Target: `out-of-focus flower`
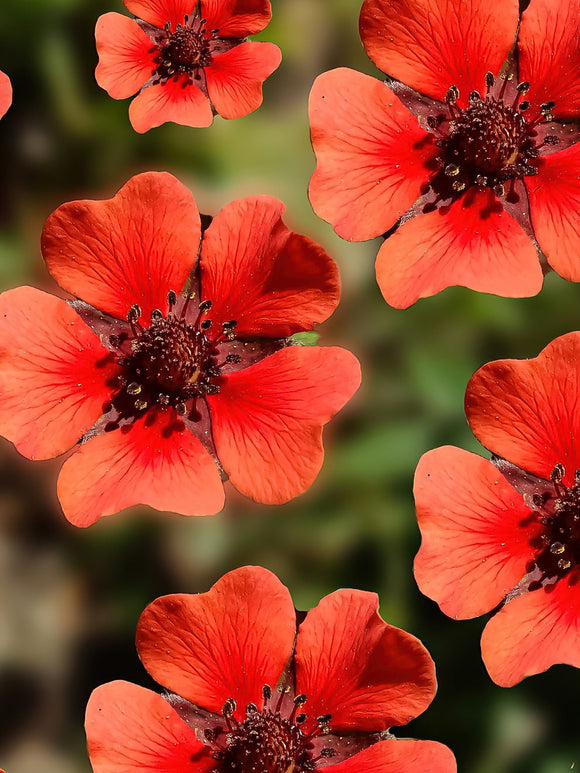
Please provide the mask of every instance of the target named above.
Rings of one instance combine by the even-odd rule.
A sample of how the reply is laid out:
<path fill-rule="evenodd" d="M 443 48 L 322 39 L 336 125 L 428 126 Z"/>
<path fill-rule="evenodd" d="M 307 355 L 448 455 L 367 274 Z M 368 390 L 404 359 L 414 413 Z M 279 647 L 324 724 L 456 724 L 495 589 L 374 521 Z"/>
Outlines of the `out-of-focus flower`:
<path fill-rule="evenodd" d="M 137 648 L 143 664 L 153 678 L 171 691 L 162 695 L 121 680 L 96 688 L 88 703 L 86 721 L 89 754 L 95 773 L 135 773 L 146 768 L 173 773 L 190 770 L 194 773 L 301 773 L 321 769 L 334 773 L 387 773 L 410 772 L 451 773 L 456 770 L 454 756 L 446 746 L 432 741 L 396 740 L 387 728 L 402 725 L 425 710 L 435 696 L 436 684 L 433 660 L 417 638 L 384 622 L 379 616 L 377 595 L 359 590 L 340 590 L 323 598 L 317 607 L 308 612 L 296 631 L 296 614 L 288 591 L 272 573 L 260 567 L 242 567 L 223 576 L 208 593 L 171 595 L 157 599 L 144 610 L 137 629 Z"/>
<path fill-rule="evenodd" d="M 415 561 L 415 575 L 421 591 L 438 603 L 445 614 L 457 618 L 472 618 L 502 605 L 483 631 L 482 656 L 491 678 L 501 686 L 510 686 L 559 662 L 580 667 L 580 423 L 578 404 L 580 397 L 580 333 L 572 333 L 554 340 L 534 360 L 502 360 L 488 363 L 473 375 L 466 392 L 466 415 L 476 436 L 495 456 L 489 461 L 455 447 L 438 448 L 422 456 L 415 475 L 415 496 L 422 544 Z"/>
<path fill-rule="evenodd" d="M 99 61 L 95 73 L 98 84 L 116 99 L 127 98 L 139 92 L 129 107 L 129 116 L 134 130 L 142 133 L 167 121 L 197 127 L 210 126 L 216 113 L 228 119 L 239 118 L 257 109 L 262 101 L 262 83 L 281 63 L 280 49 L 272 43 L 247 41 L 245 36 L 262 31 L 271 19 L 270 0 L 124 0 L 126 8 L 138 18 L 132 19 L 111 11 L 98 18 L 95 33 Z"/>
<path fill-rule="evenodd" d="M 335 263 L 317 244 L 289 230 L 282 221 L 283 203 L 262 195 L 227 204 L 202 234 L 200 216 L 191 193 L 168 173 L 146 173 L 132 178 L 111 201 L 74 201 L 60 206 L 48 219 L 42 235 L 43 253 L 50 273 L 64 289 L 81 300 L 67 301 L 26 286 L 0 295 L 0 430 L 27 458 L 48 459 L 76 446 L 61 470 L 57 489 L 65 515 L 74 524 L 85 527 L 101 517 L 137 503 L 190 515 L 212 513 L 222 509 L 224 494 L 219 472 L 224 470 L 238 490 L 262 503 L 281 503 L 301 493 L 313 482 L 323 462 L 322 427 L 355 392 L 361 379 L 357 358 L 342 348 L 292 345 L 290 337 L 329 317 L 339 301 L 339 280 Z"/>
<path fill-rule="evenodd" d="M 4 72 L 0 71 L 0 118 L 5 115 L 12 102 L 12 86 L 9 77 Z"/>
<path fill-rule="evenodd" d="M 388 304 L 402 309 L 453 284 L 510 297 L 533 296 L 541 290 L 545 261 L 567 280 L 580 281 L 580 149 L 578 127 L 580 96 L 580 0 L 532 0 L 520 20 L 517 0 L 496 3 L 474 0 L 365 0 L 360 17 L 360 34 L 369 57 L 388 75 L 386 84 L 350 69 L 337 69 L 318 76 L 310 96 L 311 135 L 318 164 L 310 185 L 310 199 L 317 214 L 331 223 L 342 238 L 356 241 L 386 235 L 376 261 L 377 281 Z"/>

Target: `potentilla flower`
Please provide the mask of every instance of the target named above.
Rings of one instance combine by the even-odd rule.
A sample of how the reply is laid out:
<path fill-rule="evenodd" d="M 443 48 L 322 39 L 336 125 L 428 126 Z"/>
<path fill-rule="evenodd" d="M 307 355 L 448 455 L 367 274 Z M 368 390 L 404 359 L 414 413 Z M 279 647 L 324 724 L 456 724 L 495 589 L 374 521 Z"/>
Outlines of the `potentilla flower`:
<path fill-rule="evenodd" d="M 425 710 L 434 697 L 436 686 L 434 663 L 419 640 L 379 618 L 377 594 L 356 590 L 340 590 L 327 596 L 298 624 L 289 592 L 271 572 L 260 567 L 244 567 L 226 574 L 206 593 L 169 595 L 155 600 L 144 610 L 138 625 L 136 643 L 141 660 L 151 676 L 169 690 L 162 695 L 122 680 L 106 684 L 93 691 L 87 707 L 86 722 L 89 755 L 95 773 L 135 773 L 144 769 L 176 773 L 302 773 L 322 769 L 335 773 L 452 773 L 457 769 L 453 755 L 446 746 L 432 741 L 396 740 L 387 728 L 404 724 Z"/>
<path fill-rule="evenodd" d="M 415 496 L 422 544 L 415 561 L 415 575 L 421 591 L 436 601 L 447 615 L 458 618 L 472 618 L 502 605 L 483 630 L 482 656 L 491 677 L 498 685 L 509 686 L 558 662 L 580 667 L 580 416 L 577 407 L 580 396 L 580 333 L 575 332 L 553 340 L 534 360 L 502 360 L 489 363 L 474 374 L 467 388 L 465 405 L 468 420 L 478 440 L 495 455 L 489 461 L 455 447 L 438 448 L 422 456 L 415 476 Z"/>
<path fill-rule="evenodd" d="M 317 244 L 289 230 L 282 221 L 283 203 L 262 195 L 227 204 L 203 233 L 194 197 L 178 180 L 166 173 L 148 173 L 134 176 L 112 200 L 77 201 L 64 204 L 49 217 L 42 235 L 42 249 L 49 270 L 60 286 L 78 299 L 69 302 L 27 286 L 0 295 L 0 430 L 26 457 L 45 460 L 75 447 L 61 469 L 57 492 L 66 517 L 77 526 L 88 526 L 100 517 L 138 503 L 190 515 L 214 513 L 222 508 L 224 495 L 220 472 L 226 474 L 240 491 L 261 503 L 282 503 L 306 490 L 323 464 L 322 427 L 358 389 L 361 368 L 353 354 L 339 347 L 295 346 L 289 337 L 329 317 L 339 301 L 339 282 L 336 265 Z"/>
<path fill-rule="evenodd" d="M 126 8 L 138 18 L 132 19 L 111 11 L 98 18 L 95 33 L 99 61 L 95 74 L 98 84 L 114 98 L 123 99 L 138 93 L 128 109 L 133 129 L 141 133 L 168 121 L 195 127 L 205 127 L 212 124 L 214 113 L 229 119 L 239 118 L 257 109 L 262 101 L 262 83 L 281 63 L 280 49 L 272 43 L 247 41 L 246 37 L 265 28 L 271 19 L 270 0 L 124 0 Z"/>
<path fill-rule="evenodd" d="M 580 0 L 532 0 L 520 20 L 517 0 L 494 3 L 478 0 L 364 0 L 360 17 L 360 34 L 369 57 L 388 75 L 386 84 L 350 69 L 337 69 L 318 76 L 310 96 L 311 136 L 318 164 L 310 185 L 310 199 L 317 214 L 331 223 L 339 235 L 351 241 L 386 236 L 376 261 L 377 281 L 388 304 L 402 309 L 453 284 L 513 298 L 534 295 L 541 289 L 546 262 L 566 279 L 580 282 L 580 150 L 578 124 L 580 101 Z"/>
<path fill-rule="evenodd" d="M 4 72 L 0 71 L 0 119 L 6 113 L 12 102 L 12 86 L 9 77 Z"/>

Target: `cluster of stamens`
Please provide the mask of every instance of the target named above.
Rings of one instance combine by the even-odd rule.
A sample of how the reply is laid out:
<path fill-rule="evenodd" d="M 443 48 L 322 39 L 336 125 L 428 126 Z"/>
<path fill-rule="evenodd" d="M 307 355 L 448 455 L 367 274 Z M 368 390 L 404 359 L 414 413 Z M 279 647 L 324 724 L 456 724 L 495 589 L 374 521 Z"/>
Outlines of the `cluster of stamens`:
<path fill-rule="evenodd" d="M 166 23 L 162 36 L 155 47 L 151 49 L 151 53 L 158 52 L 154 61 L 157 67 L 153 72 L 152 84 L 161 83 L 184 76 L 183 85 L 191 84 L 201 69 L 212 63 L 212 42 L 216 40 L 218 35 L 218 30 L 207 32 L 205 19 L 201 19 L 197 14 L 185 15 L 184 24 L 177 24 L 173 32 L 170 23 Z"/>

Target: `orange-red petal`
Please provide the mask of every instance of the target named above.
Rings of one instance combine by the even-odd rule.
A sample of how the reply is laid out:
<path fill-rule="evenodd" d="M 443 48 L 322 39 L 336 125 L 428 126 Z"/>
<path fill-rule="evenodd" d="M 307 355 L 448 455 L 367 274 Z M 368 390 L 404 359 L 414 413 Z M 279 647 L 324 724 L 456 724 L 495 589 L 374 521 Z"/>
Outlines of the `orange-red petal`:
<path fill-rule="evenodd" d="M 542 157 L 537 175 L 525 178 L 529 197 L 531 221 L 537 239 L 551 266 L 564 278 L 576 282 L 580 281 L 580 142 L 566 149 Z"/>
<path fill-rule="evenodd" d="M 464 286 L 473 290 L 511 297 L 527 297 L 537 294 L 542 286 L 543 275 L 533 244 L 518 223 L 504 210 L 491 192 L 478 192 L 464 196 L 450 206 L 410 219 L 385 241 L 378 254 L 376 264 L 377 281 L 387 303 L 396 308 L 406 308 L 422 297 L 429 297 L 452 285 Z"/>
<path fill-rule="evenodd" d="M 213 113 L 208 98 L 197 85 L 187 83 L 182 75 L 177 81 L 171 80 L 146 87 L 134 98 L 129 107 L 129 118 L 135 131 L 142 133 L 170 121 L 182 125 L 200 128 L 210 126 L 213 121 Z"/>
<path fill-rule="evenodd" d="M 42 249 L 49 271 L 63 288 L 116 318 L 125 319 L 130 306 L 137 303 L 147 321 L 153 309 L 167 310 L 167 294 L 169 290 L 180 291 L 196 259 L 201 231 L 199 213 L 190 191 L 169 173 L 150 172 L 132 177 L 112 199 L 100 201 L 84 200 L 63 204 L 48 219 L 41 237 Z"/>
<path fill-rule="evenodd" d="M 382 731 L 394 725 L 402 725 L 423 712 L 431 702 L 436 692 L 435 666 L 429 654 L 420 641 L 410 634 L 384 622 L 378 614 L 378 598 L 376 594 L 357 590 L 339 590 L 323 598 L 317 606 L 309 611 L 298 632 L 295 655 L 297 692 L 308 697 L 304 710 L 312 720 L 321 715 L 331 714 L 330 726 L 333 732 L 350 731 Z"/>
<path fill-rule="evenodd" d="M 270 0 L 201 0 L 201 16 L 208 21 L 206 26 L 208 30 L 218 29 L 220 37 L 242 38 L 260 31 L 266 27 L 271 18 L 271 9 Z"/>
<path fill-rule="evenodd" d="M 454 756 L 450 749 L 442 744 L 431 741 L 405 740 L 393 740 L 380 741 L 340 763 L 324 768 L 330 773 L 426 773 L 456 773 L 457 767 Z"/>
<path fill-rule="evenodd" d="M 128 432 L 117 430 L 100 435 L 83 444 L 64 464 L 58 480 L 58 495 L 65 515 L 70 522 L 79 527 L 89 526 L 101 517 L 112 514 L 136 504 L 148 505 L 158 510 L 175 512 L 185 515 L 203 515 L 215 513 L 222 509 L 224 502 L 223 488 L 216 465 L 201 443 L 189 430 L 185 429 L 173 409 L 153 415 L 147 415 L 133 424 Z"/>
<path fill-rule="evenodd" d="M 108 353 L 97 337 L 65 301 L 31 287 L 21 287 L 0 294 L 0 432 L 15 444 L 21 453 L 29 458 L 42 459 L 52 457 L 69 450 L 103 413 L 103 403 L 108 400 L 112 389 L 106 384 L 120 369 L 106 357 Z"/>
<path fill-rule="evenodd" d="M 263 567 L 241 567 L 226 574 L 206 594 L 175 594 L 156 599 L 143 612 L 139 621 L 136 640 L 142 662 L 154 679 L 182 697 L 210 711 L 220 714 L 227 699 L 232 697 L 237 705 L 236 717 L 245 719 L 245 708 L 250 703 L 263 707 L 262 688 L 266 685 L 274 688 L 291 655 L 295 634 L 295 613 L 289 592 L 273 574 Z"/>
<path fill-rule="evenodd" d="M 519 11 L 517 0 L 504 0 L 500 3 L 491 3 L 485 0 L 370 0 L 364 0 L 360 17 L 360 32 L 367 54 L 382 71 L 424 94 L 441 101 L 451 85 L 456 85 L 460 92 L 460 104 L 467 106 L 469 94 L 473 89 L 485 93 L 485 75 L 487 71 L 498 72 L 515 40 Z"/>
<path fill-rule="evenodd" d="M 526 564 L 535 554 L 529 543 L 536 527 L 520 525 L 530 512 L 523 499 L 491 462 L 461 449 L 448 446 L 433 450 L 423 455 L 416 469 L 414 491 L 418 522 L 422 537 L 421 547 L 415 559 L 414 572 L 420 590 L 438 603 L 444 613 L 454 618 L 470 618 L 483 614 L 497 605 L 526 574 Z"/>
<path fill-rule="evenodd" d="M 197 739 L 195 731 L 186 724 L 163 697 L 149 690 L 125 681 L 115 681 L 96 688 L 90 696 L 87 706 L 85 722 L 88 752 L 94 773 L 139 773 L 143 771 L 155 771 L 159 773 L 183 773 L 193 770 L 197 773 L 209 773 L 215 767 L 215 760 L 209 756 L 207 747 Z"/>
<path fill-rule="evenodd" d="M 533 0 L 522 15 L 518 41 L 519 63 L 519 80 L 530 82 L 530 88 L 525 97 L 531 104 L 531 109 L 537 110 L 540 104 L 553 101 L 557 104 L 551 113 L 557 118 L 577 118 L 580 112 L 580 37 L 578 33 L 578 20 L 580 16 L 580 0 Z"/>
<path fill-rule="evenodd" d="M 185 16 L 193 13 L 197 5 L 198 0 L 124 0 L 125 5 L 132 14 L 154 26 L 162 29 L 168 21 L 174 29 L 178 23 L 183 24 Z"/>
<path fill-rule="evenodd" d="M 99 60 L 95 72 L 96 81 L 112 98 L 121 99 L 132 96 L 148 81 L 156 67 L 154 60 L 156 56 L 156 48 L 152 41 L 134 20 L 117 13 L 111 12 L 98 17 L 95 29 L 96 44 Z"/>
<path fill-rule="evenodd" d="M 280 350 L 248 368 L 227 375 L 219 393 L 207 398 L 212 419 L 213 434 L 218 456 L 232 482 L 238 490 L 257 501 L 272 504 L 283 503 L 303 492 L 312 484 L 322 465 L 324 455 L 321 438 L 322 427 L 352 396 L 360 384 L 360 366 L 354 355 L 343 349 L 335 347 L 306 347 L 294 346 Z"/>
<path fill-rule="evenodd" d="M 274 43 L 246 41 L 215 57 L 205 69 L 208 94 L 215 111 L 225 119 L 234 119 L 244 116 L 257 109 L 263 101 L 262 84 L 281 63 L 281 51 Z"/>
<path fill-rule="evenodd" d="M 342 68 L 321 74 L 315 81 L 310 94 L 309 107 L 312 143 L 318 164 L 309 186 L 309 197 L 315 212 L 333 225 L 338 235 L 349 240 L 365 240 L 386 232 L 420 195 L 421 188 L 431 174 L 425 166 L 435 157 L 437 149 L 414 117 L 383 82 L 349 69 Z"/>
<path fill-rule="evenodd" d="M 323 249 L 310 240 L 289 230 L 281 219 L 285 206 L 276 199 L 264 196 L 255 196 L 230 203 L 215 217 L 203 238 L 201 256 L 201 298 L 212 300 L 212 317 L 219 321 L 237 320 L 236 334 L 240 336 L 287 337 L 298 331 L 308 330 L 331 315 L 339 301 L 340 284 L 336 265 Z"/>
<path fill-rule="evenodd" d="M 12 86 L 9 77 L 4 72 L 0 71 L 0 118 L 6 113 L 12 102 Z"/>
<path fill-rule="evenodd" d="M 550 590 L 541 589 L 519 596 L 504 606 L 489 622 L 483 632 L 481 644 L 483 659 L 491 678 L 500 686 L 510 687 L 530 675 L 543 672 L 555 664 L 563 663 L 580 668 L 580 586 L 578 568 L 570 574 L 557 582 Z"/>
<path fill-rule="evenodd" d="M 574 480 L 574 471 L 580 468 L 580 414 L 577 408 L 580 397 L 580 333 L 574 332 L 555 339 L 536 358 L 528 360 L 500 360 L 488 363 L 478 370 L 470 380 L 466 392 L 465 407 L 468 420 L 475 435 L 486 448 L 536 476 L 547 479 L 557 463 L 563 464 L 566 470 L 565 483 L 572 486 Z"/>

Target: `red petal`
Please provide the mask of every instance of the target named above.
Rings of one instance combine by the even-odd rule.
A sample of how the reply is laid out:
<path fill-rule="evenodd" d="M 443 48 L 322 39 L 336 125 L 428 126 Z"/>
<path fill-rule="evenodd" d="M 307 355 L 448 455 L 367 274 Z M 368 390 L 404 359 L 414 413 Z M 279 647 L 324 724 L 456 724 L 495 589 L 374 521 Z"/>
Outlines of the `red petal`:
<path fill-rule="evenodd" d="M 143 133 L 166 122 L 172 122 L 183 125 L 200 128 L 210 126 L 213 121 L 213 113 L 208 99 L 198 86 L 186 83 L 183 76 L 176 81 L 172 80 L 162 83 L 146 87 L 138 94 L 129 106 L 129 117 L 134 130 L 139 133 Z"/>
<path fill-rule="evenodd" d="M 381 70 L 424 94 L 442 101 L 450 85 L 456 85 L 461 93 L 460 103 L 465 107 L 468 103 L 468 95 L 473 89 L 485 93 L 485 75 L 487 71 L 498 73 L 515 39 L 519 13 L 517 0 L 503 0 L 501 4 L 491 3 L 485 0 L 371 0 L 364 1 L 360 17 L 360 32 L 367 54 Z"/>
<path fill-rule="evenodd" d="M 243 38 L 250 34 L 257 33 L 266 27 L 271 18 L 271 6 L 269 0 L 201 0 L 201 17 L 207 20 L 207 30 L 219 29 L 219 37 Z"/>
<path fill-rule="evenodd" d="M 210 64 L 205 69 L 209 97 L 216 112 L 226 119 L 234 119 L 244 116 L 257 109 L 262 104 L 262 83 L 281 63 L 281 51 L 274 43 L 248 41 L 240 44 L 222 54 L 215 56 Z"/>
<path fill-rule="evenodd" d="M 272 504 L 280 504 L 302 493 L 312 484 L 322 465 L 323 455 L 321 428 L 351 397 L 360 384 L 360 367 L 355 357 L 348 351 L 335 347 L 296 347 L 282 349 L 247 369 L 228 374 L 219 394 L 208 398 L 217 453 L 232 482 L 238 490 L 257 501 Z"/>
<path fill-rule="evenodd" d="M 183 24 L 185 16 L 193 13 L 196 7 L 198 0 L 124 0 L 125 5 L 132 14 L 154 26 L 162 29 L 168 21 L 174 29 L 177 23 Z"/>
<path fill-rule="evenodd" d="M 222 509 L 224 501 L 223 487 L 215 464 L 198 439 L 180 423 L 172 410 L 165 413 L 158 412 L 152 424 L 150 414 L 134 423 L 129 431 L 116 430 L 91 439 L 66 461 L 59 476 L 58 495 L 65 515 L 70 522 L 79 527 L 89 526 L 102 516 L 109 515 L 136 504 L 148 505 L 158 510 L 175 512 L 185 515 L 202 515 L 215 513 Z"/>
<path fill-rule="evenodd" d="M 556 664 L 562 663 L 580 668 L 580 586 L 578 569 L 566 577 L 558 581 L 551 592 L 542 589 L 521 595 L 504 606 L 490 621 L 484 630 L 481 643 L 483 660 L 493 681 L 501 686 L 510 687 L 530 675 L 540 673 Z"/>
<path fill-rule="evenodd" d="M 125 681 L 115 681 L 101 686 L 94 690 L 88 701 L 85 723 L 88 751 L 94 773 L 137 773 L 143 771 L 155 771 L 159 773 L 185 773 L 193 770 L 197 773 L 208 773 L 215 767 L 215 760 L 209 757 L 208 748 L 198 741 L 194 730 L 181 720 L 169 703 L 156 693 Z"/>
<path fill-rule="evenodd" d="M 527 297 L 537 294 L 542 286 L 542 272 L 533 244 L 519 225 L 500 205 L 493 193 L 479 192 L 462 197 L 450 207 L 423 214 L 404 223 L 381 247 L 376 260 L 377 281 L 388 304 L 396 308 L 407 308 L 420 298 L 431 296 L 451 285 L 461 285 L 480 292 L 492 293 L 506 297 Z"/>
<path fill-rule="evenodd" d="M 413 636 L 384 622 L 378 614 L 378 598 L 376 594 L 355 590 L 339 590 L 323 598 L 317 607 L 309 611 L 298 632 L 295 655 L 297 692 L 308 696 L 305 709 L 310 719 L 331 713 L 331 731 L 379 731 L 395 725 L 402 725 L 423 712 L 431 702 L 436 692 L 435 668 L 431 657 L 420 641 Z"/>
<path fill-rule="evenodd" d="M 337 233 L 345 239 L 360 240 L 372 238 L 387 231 L 418 197 L 430 174 L 425 165 L 437 154 L 431 137 L 422 130 L 414 117 L 382 81 L 345 68 L 324 73 L 317 78 L 311 91 L 309 105 L 312 144 L 317 157 L 317 167 L 310 183 L 309 196 L 315 212 L 333 225 Z"/>
<path fill-rule="evenodd" d="M 200 235 L 199 214 L 191 193 L 174 177 L 166 173 L 151 172 L 134 176 L 112 199 L 101 201 L 74 201 L 61 205 L 47 220 L 41 239 L 42 249 L 49 271 L 63 288 L 110 315 L 124 320 L 131 305 L 137 304 L 141 307 L 144 319 L 148 319 L 153 309 L 167 310 L 167 294 L 170 289 L 180 292 L 196 258 Z"/>
<path fill-rule="evenodd" d="M 99 17 L 96 24 L 95 33 L 96 44 L 99 60 L 95 73 L 97 83 L 113 98 L 122 99 L 133 95 L 148 81 L 156 67 L 154 60 L 157 54 L 157 47 L 133 19 L 111 12 Z"/>
<path fill-rule="evenodd" d="M 533 0 L 522 16 L 518 43 L 520 80 L 530 82 L 530 88 L 525 98 L 536 110 L 541 103 L 553 101 L 557 104 L 552 112 L 556 118 L 577 118 L 580 108 L 580 39 L 578 33 L 578 20 L 580 16 L 580 0 Z"/>
<path fill-rule="evenodd" d="M 562 151 L 543 156 L 536 176 L 525 178 L 529 196 L 531 220 L 538 243 L 546 255 L 551 266 L 564 278 L 573 281 L 580 281 L 580 142 Z"/>
<path fill-rule="evenodd" d="M 473 432 L 486 448 L 539 477 L 548 478 L 555 465 L 560 462 L 566 469 L 566 481 L 569 486 L 574 482 L 574 471 L 580 468 L 580 414 L 577 409 L 580 393 L 580 333 L 575 332 L 560 337 L 551 342 L 534 360 L 500 360 L 486 364 L 476 372 L 468 384 L 465 401 L 466 413 Z"/>
<path fill-rule="evenodd" d="M 457 768 L 454 756 L 450 749 L 442 744 L 431 741 L 401 740 L 386 740 L 373 745 L 343 762 L 324 768 L 330 773 L 456 773 Z"/>
<path fill-rule="evenodd" d="M 142 614 L 137 629 L 137 646 L 142 662 L 154 679 L 179 695 L 208 710 L 220 714 L 227 699 L 232 697 L 237 703 L 236 717 L 245 718 L 245 707 L 253 702 L 261 709 L 263 705 L 262 690 L 264 685 L 275 686 L 284 669 L 291 654 L 295 635 L 295 614 L 289 592 L 271 572 L 260 567 L 243 567 L 225 574 L 207 593 L 197 595 L 179 594 L 162 597 L 151 603 Z"/>
<path fill-rule="evenodd" d="M 13 442 L 22 454 L 33 459 L 50 458 L 66 451 L 93 425 L 103 412 L 103 404 L 112 394 L 107 382 L 117 374 L 119 367 L 108 361 L 107 352 L 97 337 L 83 322 L 77 313 L 62 300 L 30 287 L 22 287 L 2 293 L 0 299 L 0 432 Z"/>
<path fill-rule="evenodd" d="M 305 237 L 294 233 L 285 226 L 281 217 L 285 207 L 280 201 L 265 196 L 244 199 L 229 204 L 215 217 L 203 238 L 201 256 L 202 297 L 212 299 L 212 316 L 219 321 L 237 320 L 236 334 L 242 336 L 287 337 L 298 331 L 308 330 L 331 315 L 339 301 L 340 284 L 336 265 L 323 249 Z"/>
<path fill-rule="evenodd" d="M 527 561 L 533 558 L 534 552 L 529 543 L 537 527 L 520 525 L 530 512 L 522 497 L 490 462 L 466 451 L 448 446 L 433 450 L 423 455 L 416 470 L 414 489 L 418 521 L 423 541 L 414 563 L 415 577 L 421 591 L 438 603 L 444 613 L 454 618 L 470 618 L 483 614 L 497 605 L 517 584 L 525 574 Z"/>
<path fill-rule="evenodd" d="M 12 86 L 9 77 L 4 72 L 0 71 L 0 118 L 6 113 L 12 102 Z"/>

